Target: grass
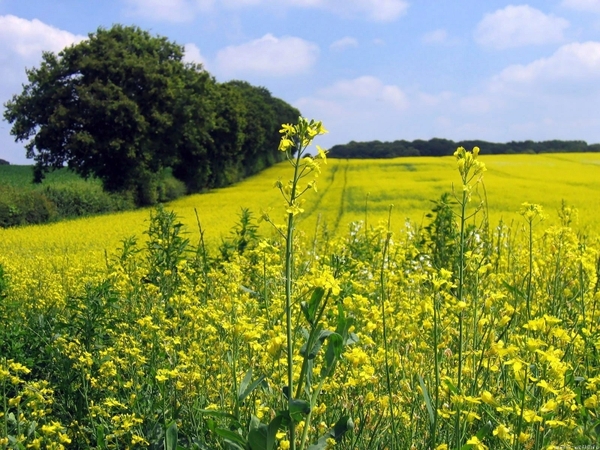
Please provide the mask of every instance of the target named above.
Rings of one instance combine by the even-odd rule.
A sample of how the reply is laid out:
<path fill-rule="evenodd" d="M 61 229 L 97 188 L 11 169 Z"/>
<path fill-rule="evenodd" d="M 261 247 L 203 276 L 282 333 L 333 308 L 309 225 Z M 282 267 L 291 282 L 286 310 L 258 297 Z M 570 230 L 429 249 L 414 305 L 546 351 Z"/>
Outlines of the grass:
<path fill-rule="evenodd" d="M 23 190 L 32 190 L 43 186 L 54 185 L 52 186 L 82 184 L 90 184 L 99 185 L 99 181 L 94 179 L 84 180 L 80 177 L 67 169 L 61 169 L 48 173 L 41 184 L 37 184 L 33 183 L 33 166 L 25 165 L 0 165 L 0 183 L 4 184 L 8 184 Z"/>

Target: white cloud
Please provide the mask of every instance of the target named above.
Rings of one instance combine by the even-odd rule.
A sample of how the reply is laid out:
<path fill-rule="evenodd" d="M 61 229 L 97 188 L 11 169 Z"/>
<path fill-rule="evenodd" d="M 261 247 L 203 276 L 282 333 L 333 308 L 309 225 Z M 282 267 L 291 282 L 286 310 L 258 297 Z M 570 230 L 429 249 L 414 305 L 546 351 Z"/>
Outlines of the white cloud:
<path fill-rule="evenodd" d="M 355 38 L 349 37 L 344 37 L 332 43 L 329 48 L 333 50 L 343 50 L 354 47 L 358 47 L 358 42 Z"/>
<path fill-rule="evenodd" d="M 408 101 L 404 92 L 398 87 L 394 85 L 385 85 L 382 81 L 375 77 L 371 76 L 364 76 L 351 80 L 342 80 L 329 87 L 325 88 L 320 91 L 321 95 L 327 98 L 334 98 L 343 101 L 378 102 L 391 106 L 396 109 L 401 110 L 408 107 Z"/>
<path fill-rule="evenodd" d="M 437 29 L 422 35 L 422 42 L 429 44 L 441 44 L 445 43 L 448 39 L 448 32 L 444 29 Z"/>
<path fill-rule="evenodd" d="M 189 43 L 184 45 L 184 59 L 183 57 L 184 62 L 194 63 L 201 64 L 206 68 L 206 59 L 202 55 L 199 48 L 193 43 Z"/>
<path fill-rule="evenodd" d="M 129 6 L 129 13 L 134 15 L 171 22 L 183 22 L 192 20 L 198 13 L 220 8 L 233 9 L 264 6 L 270 6 L 278 8 L 316 8 L 328 10 L 336 14 L 344 16 L 364 17 L 370 20 L 376 21 L 387 22 L 395 20 L 406 13 L 409 5 L 407 0 L 223 0 L 219 1 L 213 0 L 171 0 L 167 2 L 160 0 L 125 0 Z"/>
<path fill-rule="evenodd" d="M 216 58 L 216 63 L 220 72 L 228 76 L 244 74 L 259 74 L 267 76 L 280 76 L 293 75 L 307 72 L 315 63 L 319 53 L 318 45 L 296 37 L 286 37 L 278 38 L 269 33 L 261 38 L 236 46 L 229 46 L 219 51 Z"/>
<path fill-rule="evenodd" d="M 548 82 L 559 81 L 567 83 L 586 82 L 592 80 L 600 81 L 600 42 L 589 41 L 582 43 L 572 43 L 561 46 L 554 54 L 547 58 L 541 58 L 526 65 L 513 65 L 506 68 L 492 80 L 492 85 L 496 90 L 511 86 L 539 84 L 541 82 Z"/>
<path fill-rule="evenodd" d="M 168 2 L 161 0 L 125 0 L 129 6 L 128 13 L 132 15 L 157 20 L 169 22 L 187 22 L 192 21 L 199 12 L 206 11 L 213 8 L 214 0 L 169 0 Z"/>
<path fill-rule="evenodd" d="M 443 45 L 445 46 L 454 45 L 460 42 L 458 38 L 450 36 L 445 29 L 437 29 L 426 33 L 422 35 L 421 40 L 424 44 L 433 45 Z"/>
<path fill-rule="evenodd" d="M 376 77 L 370 76 L 363 76 L 353 79 L 340 80 L 327 87 L 318 90 L 311 96 L 301 98 L 293 103 L 307 117 L 315 117 L 322 121 L 330 132 L 320 140 L 320 145 L 327 147 L 345 141 L 354 140 L 395 139 L 399 137 L 398 125 L 406 118 L 409 104 L 407 96 L 401 88 L 395 85 L 386 84 Z"/>
<path fill-rule="evenodd" d="M 42 51 L 48 51 L 57 52 L 70 45 L 85 39 L 85 36 L 75 35 L 71 33 L 46 24 L 37 19 L 29 20 L 24 19 L 11 15 L 0 16 L 0 54 L 14 53 L 19 57 L 28 61 L 40 58 Z"/>
<path fill-rule="evenodd" d="M 27 82 L 25 67 L 39 66 L 39 64 L 43 51 L 58 52 L 63 49 L 86 38 L 85 36 L 76 35 L 44 23 L 38 19 L 28 20 L 11 15 L 2 15 L 0 19 L 0 81 L 0 106 L 15 94 L 22 91 L 21 85 Z M 8 132 L 11 126 L 5 122 L 0 122 L 0 149 L 1 157 L 8 160 L 14 164 L 27 164 L 31 162 L 25 158 L 25 152 L 22 144 L 16 144 Z"/>
<path fill-rule="evenodd" d="M 591 12 L 600 13 L 600 0 L 563 0 L 561 4 L 565 7 L 581 11 L 587 11 Z"/>
<path fill-rule="evenodd" d="M 510 5 L 491 13 L 486 14 L 477 26 L 474 35 L 476 42 L 483 46 L 498 49 L 504 49 L 532 45 L 537 45 L 560 42 L 564 40 L 563 31 L 570 25 L 567 20 L 551 15 L 547 15 L 540 11 L 527 5 L 516 6 Z"/>
<path fill-rule="evenodd" d="M 350 6 L 354 6 L 358 11 L 366 13 L 370 19 L 377 21 L 386 22 L 392 21 L 405 14 L 409 6 L 407 1 L 401 0 L 349 0 L 345 1 L 339 2 L 342 6 L 346 3 Z"/>

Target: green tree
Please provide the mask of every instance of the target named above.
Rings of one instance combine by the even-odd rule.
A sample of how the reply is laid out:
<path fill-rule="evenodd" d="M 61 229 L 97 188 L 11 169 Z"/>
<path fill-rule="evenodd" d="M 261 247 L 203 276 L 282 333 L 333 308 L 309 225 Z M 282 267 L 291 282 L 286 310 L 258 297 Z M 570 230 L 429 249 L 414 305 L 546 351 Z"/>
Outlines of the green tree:
<path fill-rule="evenodd" d="M 180 153 L 201 153 L 208 146 L 214 115 L 207 92 L 215 81 L 198 65 L 185 65 L 182 61 L 184 48 L 162 37 L 156 37 L 138 28 L 116 25 L 109 29 L 100 28 L 81 43 L 66 48 L 57 54 L 44 52 L 40 66 L 27 71 L 29 83 L 24 86 L 23 92 L 6 103 L 5 119 L 12 124 L 11 133 L 17 141 L 26 141 L 27 156 L 36 162 L 36 178 L 39 182 L 48 170 L 67 166 L 84 177 L 97 176 L 108 191 L 132 191 L 140 205 L 154 203 L 157 198 L 159 175 L 163 169 L 177 164 Z"/>
<path fill-rule="evenodd" d="M 277 162 L 283 161 L 284 157 L 278 149 L 280 138 L 279 131 L 282 123 L 296 123 L 300 114 L 298 110 L 280 99 L 274 98 L 266 88 L 253 86 L 245 81 L 234 80 L 226 84 L 239 90 L 243 97 L 245 105 L 246 116 L 244 132 L 244 153 L 242 162 L 244 170 L 246 176 L 256 173 Z"/>

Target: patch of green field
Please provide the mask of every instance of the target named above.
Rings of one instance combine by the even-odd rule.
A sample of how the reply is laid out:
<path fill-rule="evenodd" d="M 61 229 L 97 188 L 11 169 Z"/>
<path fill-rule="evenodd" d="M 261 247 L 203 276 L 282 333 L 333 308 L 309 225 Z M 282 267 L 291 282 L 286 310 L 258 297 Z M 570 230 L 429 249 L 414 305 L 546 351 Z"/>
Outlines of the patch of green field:
<path fill-rule="evenodd" d="M 33 166 L 27 165 L 0 165 L 0 184 L 8 184 L 23 189 L 34 189 L 40 185 L 33 183 Z M 48 173 L 42 183 L 42 185 L 58 185 L 80 183 L 86 183 L 99 184 L 99 181 L 94 179 L 84 180 L 76 174 L 65 168 Z"/>

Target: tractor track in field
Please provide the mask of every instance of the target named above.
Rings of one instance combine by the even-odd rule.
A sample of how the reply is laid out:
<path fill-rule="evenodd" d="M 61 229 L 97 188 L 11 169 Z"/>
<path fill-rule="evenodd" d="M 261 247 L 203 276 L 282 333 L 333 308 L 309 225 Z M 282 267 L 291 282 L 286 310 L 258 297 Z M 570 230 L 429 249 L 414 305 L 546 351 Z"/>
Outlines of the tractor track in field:
<path fill-rule="evenodd" d="M 306 209 L 305 213 L 303 214 L 306 218 L 316 211 L 317 213 L 322 201 L 326 194 L 334 183 L 337 172 L 339 168 L 339 165 L 332 166 L 329 178 L 327 180 L 327 184 L 322 188 L 317 184 L 319 195 L 316 201 L 311 207 Z"/>
<path fill-rule="evenodd" d="M 344 165 L 342 190 L 340 198 L 339 207 L 336 219 L 335 220 L 333 229 L 335 233 L 337 233 L 340 222 L 344 212 L 344 206 L 346 202 L 346 197 L 347 189 L 346 191 L 347 183 L 348 169 L 349 165 L 348 163 L 348 159 L 346 159 Z"/>

